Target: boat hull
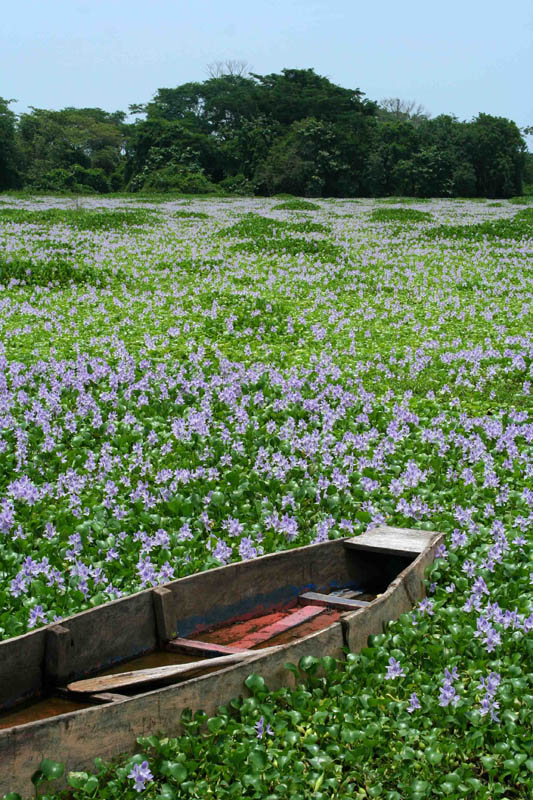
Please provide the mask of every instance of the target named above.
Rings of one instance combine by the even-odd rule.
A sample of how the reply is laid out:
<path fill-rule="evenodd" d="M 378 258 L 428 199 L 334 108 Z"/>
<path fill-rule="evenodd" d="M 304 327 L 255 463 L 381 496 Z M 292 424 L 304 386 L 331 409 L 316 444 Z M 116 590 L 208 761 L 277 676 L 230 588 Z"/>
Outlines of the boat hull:
<path fill-rule="evenodd" d="M 40 662 L 48 679 L 64 685 L 71 678 L 92 673 L 118 659 L 127 660 L 176 636 L 197 636 L 220 623 L 249 616 L 297 601 L 299 592 L 322 590 L 341 585 L 375 582 L 380 571 L 388 582 L 384 591 L 368 606 L 342 615 L 328 627 L 267 652 L 257 650 L 245 662 L 178 683 L 126 697 L 110 695 L 108 702 L 54 717 L 0 730 L 0 793 L 15 791 L 26 797 L 32 792 L 31 776 L 45 756 L 64 761 L 67 771 L 91 769 L 95 757 L 109 758 L 135 750 L 137 737 L 160 732 L 172 736 L 181 733 L 180 715 L 185 708 L 205 710 L 209 716 L 234 697 L 247 693 L 243 682 L 251 672 L 261 673 L 272 690 L 293 683 L 292 673 L 283 666 L 306 655 L 343 657 L 345 646 L 355 653 L 367 645 L 368 634 L 383 632 L 385 623 L 410 610 L 424 594 L 424 571 L 432 560 L 443 535 L 419 531 L 410 552 L 393 543 L 395 529 L 380 529 L 391 533 L 389 553 L 374 550 L 371 533 L 349 540 L 337 540 L 279 553 L 195 575 L 74 616 L 60 624 L 0 644 L 0 674 L 18 660 L 18 671 L 29 651 L 34 659 L 26 676 L 11 688 L 21 696 L 35 688 L 39 679 L 35 665 Z M 386 571 L 397 576 L 387 580 Z M 100 648 L 96 659 L 94 648 Z"/>

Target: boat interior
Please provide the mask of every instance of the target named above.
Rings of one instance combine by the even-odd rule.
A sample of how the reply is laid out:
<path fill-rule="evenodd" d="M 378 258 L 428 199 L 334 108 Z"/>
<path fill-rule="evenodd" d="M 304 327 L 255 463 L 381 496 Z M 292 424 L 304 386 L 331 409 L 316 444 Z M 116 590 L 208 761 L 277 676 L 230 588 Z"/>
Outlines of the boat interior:
<path fill-rule="evenodd" d="M 147 690 L 148 680 L 141 691 L 136 683 L 122 685 L 118 691 L 91 691 L 91 678 L 190 664 L 191 668 L 167 678 L 165 686 L 219 669 L 220 656 L 246 655 L 273 646 L 287 644 L 327 629 L 345 615 L 367 608 L 417 556 L 418 552 L 377 552 L 356 537 L 290 550 L 196 574 L 81 613 L 59 623 L 0 644 L 0 729 L 4 730 L 102 704 L 122 701 Z M 79 692 L 74 684 L 81 679 L 89 687 Z M 161 676 L 152 684 L 152 688 L 161 685 Z"/>

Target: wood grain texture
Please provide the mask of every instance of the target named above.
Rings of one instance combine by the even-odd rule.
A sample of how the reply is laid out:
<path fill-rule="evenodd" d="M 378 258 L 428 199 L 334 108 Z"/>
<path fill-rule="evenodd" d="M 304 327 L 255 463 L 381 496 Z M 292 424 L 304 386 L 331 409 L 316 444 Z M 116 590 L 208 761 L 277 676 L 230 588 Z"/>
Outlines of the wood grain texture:
<path fill-rule="evenodd" d="M 387 526 L 381 526 L 345 541 L 345 545 L 348 549 L 372 551 L 379 553 L 385 553 L 417 556 L 430 546 L 437 534 L 433 532 L 411 529 L 398 528 Z"/>
<path fill-rule="evenodd" d="M 66 687 L 70 692 L 87 694 L 106 692 L 116 689 L 142 686 L 148 684 L 154 684 L 181 679 L 190 674 L 200 672 L 207 668 L 211 669 L 218 666 L 223 667 L 244 661 L 251 656 L 248 652 L 239 652 L 213 658 L 203 659 L 190 663 L 164 666 L 147 669 L 141 669 L 108 675 L 104 675 L 71 683 Z"/>
<path fill-rule="evenodd" d="M 296 605 L 298 594 L 306 590 L 327 591 L 347 584 L 358 586 L 368 572 L 368 566 L 345 550 L 341 539 L 278 553 L 196 574 L 159 587 L 156 593 L 148 589 L 67 618 L 60 623 L 71 632 L 70 645 L 63 645 L 63 655 L 68 649 L 68 664 L 63 664 L 60 675 L 51 654 L 46 667 L 50 679 L 65 682 L 93 674 L 152 650 L 163 640 L 176 631 L 181 636 L 203 631 L 228 619 L 244 619 L 266 610 Z M 0 643 L 0 709 L 23 699 L 37 696 L 43 689 L 43 668 L 45 657 L 45 644 L 51 625 Z"/>
<path fill-rule="evenodd" d="M 248 619 L 277 608 L 288 607 L 291 603 L 296 607 L 298 594 L 306 590 L 324 591 L 358 581 L 357 560 L 347 554 L 341 540 L 337 540 L 264 556 L 260 558 L 230 565 L 187 577 L 166 586 L 174 593 L 176 606 L 179 610 L 178 635 L 184 637 L 196 635 L 226 621 Z"/>
<path fill-rule="evenodd" d="M 92 701 L 102 703 L 116 702 L 120 702 L 130 699 L 127 695 L 109 692 L 102 692 L 91 695 L 89 699 Z"/>
<path fill-rule="evenodd" d="M 178 637 L 166 643 L 165 649 L 170 651 L 193 655 L 207 656 L 211 656 L 235 653 L 242 652 L 242 648 L 210 642 L 206 642 L 198 640 L 194 640 Z"/>
<path fill-rule="evenodd" d="M 24 699 L 38 694 L 43 689 L 43 665 L 47 632 L 45 628 L 0 643 L 0 709 L 6 708 L 15 703 Z"/>
<path fill-rule="evenodd" d="M 339 596 L 332 594 L 325 594 L 313 592 L 307 592 L 299 595 L 299 601 L 304 604 L 313 605 L 324 607 L 329 607 L 344 611 L 349 611 L 354 609 L 367 607 L 370 603 L 365 601 Z"/>
<path fill-rule="evenodd" d="M 71 645 L 70 631 L 66 626 L 57 624 L 50 627 L 46 630 L 45 651 L 44 678 L 45 684 L 49 686 L 60 685 L 66 681 L 69 671 L 69 657 Z"/>
<path fill-rule="evenodd" d="M 0 737 L 0 794 L 15 791 L 28 798 L 33 795 L 31 776 L 43 758 L 61 754 L 61 760 L 66 763 L 66 771 L 92 769 L 94 757 L 102 756 L 104 745 L 106 757 L 135 751 L 137 737 L 150 735 L 158 730 L 172 736 L 183 732 L 180 722 L 180 714 L 185 708 L 204 709 L 208 715 L 215 715 L 219 705 L 229 703 L 232 698 L 248 694 L 243 682 L 252 671 L 264 675 L 269 687 L 274 690 L 284 685 L 293 685 L 294 677 L 283 665 L 287 662 L 297 663 L 302 656 L 326 653 L 338 658 L 342 658 L 343 638 L 340 623 L 334 623 L 331 627 L 300 640 L 286 647 L 267 652 L 259 651 L 247 662 L 175 685 L 133 697 L 126 701 L 97 706 L 82 711 L 11 729 Z"/>
<path fill-rule="evenodd" d="M 177 613 L 174 595 L 171 590 L 163 586 L 159 586 L 152 590 L 156 628 L 158 640 L 160 645 L 168 641 L 176 636 L 177 626 Z"/>
<path fill-rule="evenodd" d="M 425 595 L 424 576 L 425 569 L 434 559 L 435 550 L 444 540 L 444 534 L 432 533 L 430 541 L 425 550 L 406 568 L 399 575 L 389 586 L 387 590 L 366 609 L 345 615 L 341 620 L 346 643 L 351 652 L 358 652 L 367 646 L 369 635 L 383 633 L 386 622 L 396 619 L 403 613 L 408 612 Z"/>

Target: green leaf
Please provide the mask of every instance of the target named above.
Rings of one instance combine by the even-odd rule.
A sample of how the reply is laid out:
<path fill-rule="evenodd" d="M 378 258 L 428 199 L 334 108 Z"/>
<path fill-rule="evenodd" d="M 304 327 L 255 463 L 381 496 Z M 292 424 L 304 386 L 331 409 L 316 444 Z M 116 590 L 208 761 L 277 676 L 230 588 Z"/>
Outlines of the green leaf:
<path fill-rule="evenodd" d="M 242 779 L 243 785 L 247 787 L 252 786 L 256 791 L 260 792 L 263 783 L 259 775 L 255 775 L 245 774 Z"/>
<path fill-rule="evenodd" d="M 219 731 L 223 728 L 225 724 L 225 720 L 220 717 L 213 717 L 207 720 L 207 724 L 208 730 L 213 733 L 215 733 Z"/>
<path fill-rule="evenodd" d="M 300 734 L 296 731 L 287 731 L 284 736 L 285 740 L 289 745 L 293 745 L 297 743 L 300 738 Z"/>
<path fill-rule="evenodd" d="M 481 756 L 481 761 L 484 767 L 489 773 L 493 771 L 497 764 L 496 758 L 493 756 Z"/>
<path fill-rule="evenodd" d="M 263 677 L 257 674 L 253 673 L 247 677 L 244 683 L 247 688 L 254 694 L 265 691 L 267 690 L 265 682 Z"/>
<path fill-rule="evenodd" d="M 183 782 L 186 778 L 188 773 L 186 767 L 180 762 L 165 760 L 161 765 L 160 770 L 164 776 L 173 778 L 179 782 Z"/>
<path fill-rule="evenodd" d="M 443 757 L 443 753 L 435 749 L 431 748 L 427 748 L 425 751 L 425 756 L 427 760 L 431 765 L 435 765 L 441 762 Z"/>
<path fill-rule="evenodd" d="M 247 760 L 254 770 L 259 771 L 264 770 L 267 765 L 268 761 L 267 755 L 264 749 L 256 748 L 250 752 Z"/>
<path fill-rule="evenodd" d="M 99 785 L 99 781 L 96 775 L 90 775 L 85 785 L 84 790 L 86 793 L 93 794 Z"/>
<path fill-rule="evenodd" d="M 452 794 L 455 790 L 455 786 L 452 782 L 448 781 L 443 781 L 440 785 L 441 790 L 447 794 Z"/>
<path fill-rule="evenodd" d="M 88 773 L 84 772 L 70 772 L 67 777 L 67 781 L 69 785 L 76 789 L 83 789 L 88 779 Z"/>
<path fill-rule="evenodd" d="M 299 669 L 303 672 L 311 674 L 315 672 L 317 668 L 319 661 L 316 657 L 309 655 L 302 657 L 299 661 Z"/>
<path fill-rule="evenodd" d="M 314 792 L 317 792 L 323 784 L 325 776 L 323 772 L 316 780 L 313 788 Z"/>
<path fill-rule="evenodd" d="M 292 663 L 288 662 L 284 664 L 284 668 L 294 674 L 296 678 L 299 678 L 299 671 L 296 665 Z"/>
<path fill-rule="evenodd" d="M 156 800 L 176 800 L 176 795 L 172 787 L 169 784 L 165 783 L 161 785 L 159 794 L 156 796 Z"/>
<path fill-rule="evenodd" d="M 54 780 L 62 777 L 64 773 L 64 764 L 46 758 L 41 761 L 38 769 L 32 777 L 32 782 L 36 785 L 45 781 Z"/>
<path fill-rule="evenodd" d="M 326 674 L 334 671 L 337 667 L 337 663 L 336 659 L 330 656 L 324 656 L 318 660 L 323 669 Z"/>

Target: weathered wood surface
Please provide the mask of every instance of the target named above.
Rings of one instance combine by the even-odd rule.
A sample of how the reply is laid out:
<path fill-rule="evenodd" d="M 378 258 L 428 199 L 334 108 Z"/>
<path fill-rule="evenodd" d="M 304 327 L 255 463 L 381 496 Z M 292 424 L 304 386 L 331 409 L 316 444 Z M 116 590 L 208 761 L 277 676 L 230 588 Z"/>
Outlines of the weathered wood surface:
<path fill-rule="evenodd" d="M 43 628 L 11 639 L 0 644 L 0 708 L 8 706 L 40 692 L 43 684 L 42 677 L 47 634 L 47 629 Z M 0 775 L 2 770 L 0 760 Z"/>
<path fill-rule="evenodd" d="M 313 592 L 307 592 L 300 595 L 299 599 L 301 603 L 323 607 L 329 607 L 344 611 L 350 611 L 359 608 L 364 608 L 371 604 L 369 601 L 364 601 L 331 594 L 325 594 Z"/>
<path fill-rule="evenodd" d="M 415 556 L 423 552 L 432 542 L 435 536 L 433 532 L 410 529 L 395 528 L 388 526 L 381 526 L 344 541 L 347 549 L 374 551 L 378 553 L 385 553 L 410 556 Z"/>
<path fill-rule="evenodd" d="M 250 618 L 258 612 L 287 606 L 291 601 L 296 607 L 298 594 L 308 589 L 322 591 L 348 584 L 359 585 L 366 571 L 345 549 L 341 539 L 259 557 L 251 561 L 236 563 L 186 577 L 157 588 L 145 590 L 69 617 L 62 621 L 60 627 L 69 631 L 70 637 L 58 631 L 56 623 L 0 643 L 0 709 L 38 694 L 47 686 L 55 683 L 61 685 L 100 671 L 148 652 L 177 634 L 182 638 L 230 620 Z"/>
<path fill-rule="evenodd" d="M 104 692 L 91 695 L 90 700 L 103 703 L 116 702 L 121 702 L 130 698 L 126 695 L 109 692 Z"/>
<path fill-rule="evenodd" d="M 165 586 L 174 593 L 176 608 L 180 610 L 177 624 L 179 637 L 195 636 L 213 627 L 236 619 L 245 620 L 269 611 L 287 607 L 291 602 L 296 607 L 298 595 L 305 590 L 325 591 L 348 584 L 360 585 L 363 574 L 355 558 L 346 551 L 341 539 L 301 548 L 267 555 L 257 559 L 233 564 L 196 575 L 189 576 Z"/>
<path fill-rule="evenodd" d="M 340 622 L 284 647 L 257 651 L 250 660 L 212 673 L 130 698 L 125 701 L 96 706 L 83 711 L 60 716 L 14 728 L 0 734 L 0 794 L 15 791 L 28 798 L 33 795 L 31 776 L 43 758 L 56 756 L 66 763 L 66 770 L 90 770 L 94 767 L 93 758 L 100 756 L 110 757 L 135 750 L 137 737 L 150 735 L 159 730 L 171 736 L 181 733 L 180 715 L 185 708 L 204 709 L 210 717 L 216 713 L 219 705 L 229 703 L 232 698 L 248 694 L 243 682 L 250 673 L 257 672 L 263 675 L 271 689 L 293 684 L 295 678 L 283 667 L 286 662 L 297 663 L 302 656 L 326 653 L 338 658 L 342 658 L 344 642 Z"/>
<path fill-rule="evenodd" d="M 71 683 L 66 687 L 70 692 L 81 693 L 95 693 L 106 692 L 120 688 L 167 682 L 213 667 L 224 667 L 244 661 L 250 658 L 250 652 L 241 652 L 234 653 L 212 658 L 202 659 L 198 661 L 184 664 L 169 665 L 147 669 L 141 669 L 108 675 L 104 675 Z"/>
<path fill-rule="evenodd" d="M 202 655 L 206 656 L 215 655 L 221 655 L 242 652 L 242 648 L 210 642 L 206 642 L 198 640 L 193 640 L 179 637 L 165 643 L 165 650 L 192 655 Z"/>
<path fill-rule="evenodd" d="M 403 570 L 382 595 L 372 602 L 369 607 L 344 616 L 341 621 L 343 628 L 346 644 L 350 651 L 357 652 L 367 646 L 368 636 L 384 632 L 384 626 L 388 621 L 397 619 L 401 614 L 410 611 L 417 602 L 425 596 L 424 575 L 425 569 L 434 559 L 435 550 L 444 540 L 444 534 L 430 533 L 431 538 L 426 548 L 407 568 Z"/>
<path fill-rule="evenodd" d="M 170 589 L 163 586 L 153 588 L 152 593 L 157 635 L 158 641 L 160 645 L 176 637 L 178 612 L 176 608 L 174 595 Z"/>

